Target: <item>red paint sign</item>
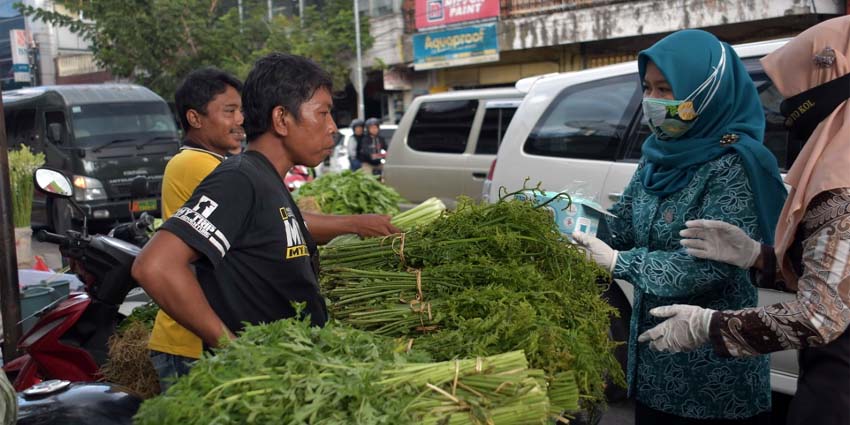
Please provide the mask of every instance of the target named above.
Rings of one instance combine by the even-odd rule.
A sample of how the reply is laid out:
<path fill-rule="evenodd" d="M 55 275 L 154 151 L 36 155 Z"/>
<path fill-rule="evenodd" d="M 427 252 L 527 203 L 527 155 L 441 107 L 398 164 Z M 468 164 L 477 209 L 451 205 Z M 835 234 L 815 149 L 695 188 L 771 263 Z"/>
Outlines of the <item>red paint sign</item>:
<path fill-rule="evenodd" d="M 499 0 L 416 0 L 416 28 L 419 29 L 449 25 L 450 24 L 496 17 L 499 17 Z"/>

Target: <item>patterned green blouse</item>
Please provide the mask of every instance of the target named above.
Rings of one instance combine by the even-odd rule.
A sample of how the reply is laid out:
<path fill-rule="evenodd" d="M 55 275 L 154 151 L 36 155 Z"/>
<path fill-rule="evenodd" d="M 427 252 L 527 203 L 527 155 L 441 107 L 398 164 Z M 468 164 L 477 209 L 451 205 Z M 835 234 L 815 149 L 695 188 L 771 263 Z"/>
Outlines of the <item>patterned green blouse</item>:
<path fill-rule="evenodd" d="M 733 310 L 755 306 L 757 302 L 757 289 L 751 284 L 747 271 L 727 264 L 695 258 L 686 254 L 680 244 L 679 231 L 683 229 L 685 221 L 696 219 L 722 220 L 740 227 L 756 240 L 761 240 L 753 193 L 740 157 L 734 152 L 702 165 L 686 188 L 665 198 L 659 198 L 646 192 L 638 178 L 633 177 L 622 197 L 610 210 L 617 218 L 607 217 L 609 234 L 601 237 L 614 248 L 620 251 L 612 276 L 634 284 L 634 302 L 630 328 L 628 372 L 629 392 L 643 405 L 674 415 L 702 419 L 712 418 L 735 419 L 751 417 L 770 409 L 769 357 L 765 356 L 745 358 L 723 358 L 716 355 L 709 343 L 690 353 L 662 353 L 651 350 L 647 344 L 637 344 L 637 336 L 662 321 L 651 316 L 648 311 L 655 307 L 674 304 L 691 304 L 718 310 Z M 642 162 L 635 177 L 641 172 Z"/>

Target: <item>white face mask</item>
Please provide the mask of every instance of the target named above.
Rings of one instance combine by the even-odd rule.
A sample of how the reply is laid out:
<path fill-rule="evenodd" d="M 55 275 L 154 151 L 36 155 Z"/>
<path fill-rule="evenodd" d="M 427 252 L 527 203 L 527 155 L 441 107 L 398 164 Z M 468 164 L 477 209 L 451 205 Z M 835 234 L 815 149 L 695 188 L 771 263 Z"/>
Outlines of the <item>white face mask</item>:
<path fill-rule="evenodd" d="M 683 100 L 673 100 L 653 98 L 644 98 L 642 104 L 643 114 L 647 118 L 649 127 L 657 137 L 662 140 L 676 139 L 683 135 L 692 127 L 699 116 L 711 102 L 719 88 L 726 65 L 726 49 L 720 42 L 721 56 L 717 65 L 712 73 L 705 81 Z M 698 110 L 694 110 L 694 100 L 705 91 L 707 93 Z"/>

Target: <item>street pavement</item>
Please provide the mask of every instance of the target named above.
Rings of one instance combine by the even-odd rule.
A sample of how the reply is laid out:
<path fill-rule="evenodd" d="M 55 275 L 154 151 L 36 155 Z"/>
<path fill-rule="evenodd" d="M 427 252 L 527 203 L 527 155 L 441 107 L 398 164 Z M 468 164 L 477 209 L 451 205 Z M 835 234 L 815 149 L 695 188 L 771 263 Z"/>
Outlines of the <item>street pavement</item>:
<path fill-rule="evenodd" d="M 603 415 L 599 425 L 634 425 L 634 404 L 632 400 L 626 400 L 621 402 L 609 404 L 608 409 Z"/>
<path fill-rule="evenodd" d="M 32 243 L 32 249 L 33 255 L 38 255 L 42 257 L 50 268 L 54 270 L 58 270 L 62 267 L 61 260 L 61 256 L 57 245 L 49 243 L 40 242 L 33 236 Z"/>

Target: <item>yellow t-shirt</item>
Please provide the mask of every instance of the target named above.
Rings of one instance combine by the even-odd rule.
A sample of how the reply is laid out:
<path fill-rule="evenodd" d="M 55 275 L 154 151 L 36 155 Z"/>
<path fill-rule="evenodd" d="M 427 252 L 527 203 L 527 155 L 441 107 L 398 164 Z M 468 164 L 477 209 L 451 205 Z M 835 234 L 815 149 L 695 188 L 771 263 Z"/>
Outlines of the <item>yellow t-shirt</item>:
<path fill-rule="evenodd" d="M 168 162 L 165 169 L 162 185 L 162 207 L 163 219 L 170 217 L 188 200 L 200 182 L 219 165 L 223 158 L 211 152 L 192 148 L 184 148 Z M 203 349 L 201 339 L 169 317 L 164 311 L 160 310 L 157 314 L 148 346 L 149 349 L 171 354 L 192 358 L 200 358 Z"/>

